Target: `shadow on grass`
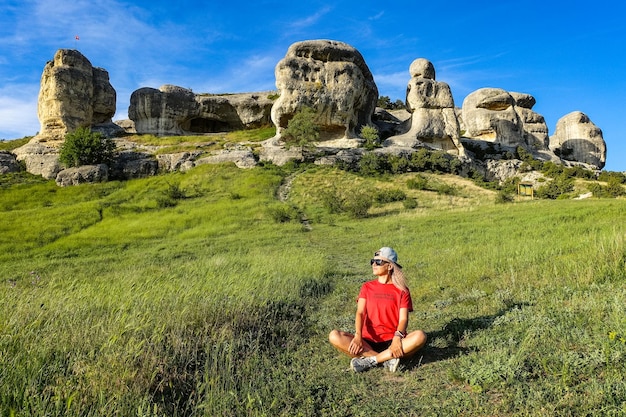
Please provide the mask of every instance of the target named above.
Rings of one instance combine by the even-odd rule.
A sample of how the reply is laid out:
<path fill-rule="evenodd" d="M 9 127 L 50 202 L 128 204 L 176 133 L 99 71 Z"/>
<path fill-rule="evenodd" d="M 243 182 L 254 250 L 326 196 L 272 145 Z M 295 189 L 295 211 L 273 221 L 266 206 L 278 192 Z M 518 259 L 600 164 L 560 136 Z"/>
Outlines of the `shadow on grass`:
<path fill-rule="evenodd" d="M 404 366 L 408 369 L 412 369 L 424 364 L 442 361 L 457 357 L 473 350 L 462 346 L 462 340 L 470 333 L 479 330 L 483 330 L 491 327 L 496 319 L 515 309 L 519 309 L 531 305 L 528 303 L 510 303 L 506 308 L 501 310 L 496 314 L 471 318 L 455 318 L 443 326 L 441 330 L 427 333 L 428 339 L 426 346 L 419 351 L 413 356 L 404 361 Z M 434 346 L 435 341 L 437 345 L 445 344 L 445 347 Z"/>

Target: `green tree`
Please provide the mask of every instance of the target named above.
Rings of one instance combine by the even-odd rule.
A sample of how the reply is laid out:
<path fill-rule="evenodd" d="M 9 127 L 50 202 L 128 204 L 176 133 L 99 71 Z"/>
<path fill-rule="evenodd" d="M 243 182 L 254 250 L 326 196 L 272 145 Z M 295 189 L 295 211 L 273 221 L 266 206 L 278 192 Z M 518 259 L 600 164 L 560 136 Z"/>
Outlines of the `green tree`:
<path fill-rule="evenodd" d="M 74 167 L 84 165 L 93 165 L 103 163 L 110 163 L 113 159 L 115 144 L 112 139 L 102 137 L 101 133 L 95 132 L 91 132 L 89 128 L 85 127 L 81 127 L 69 133 L 65 136 L 65 140 L 60 149 L 59 159 L 61 163 L 67 167 Z"/>
<path fill-rule="evenodd" d="M 385 109 L 391 109 L 392 106 L 390 97 L 388 96 L 381 96 L 378 98 L 377 105 L 379 107 Z"/>
<path fill-rule="evenodd" d="M 319 138 L 319 126 L 315 123 L 316 113 L 311 107 L 304 107 L 298 111 L 288 123 L 288 127 L 284 129 L 281 135 L 287 148 L 294 146 L 300 146 L 304 148 L 309 147 Z"/>
<path fill-rule="evenodd" d="M 366 149 L 371 150 L 375 148 L 380 147 L 379 133 L 377 128 L 372 126 L 362 126 L 360 133 L 361 138 L 365 139 L 367 141 L 362 145 Z"/>

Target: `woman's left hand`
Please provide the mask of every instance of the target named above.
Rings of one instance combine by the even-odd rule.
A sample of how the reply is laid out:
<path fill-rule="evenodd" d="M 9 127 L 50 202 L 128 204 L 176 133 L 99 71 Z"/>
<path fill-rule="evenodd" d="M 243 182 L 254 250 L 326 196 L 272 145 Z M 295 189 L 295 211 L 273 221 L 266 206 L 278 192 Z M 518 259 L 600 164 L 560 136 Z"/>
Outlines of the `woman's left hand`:
<path fill-rule="evenodd" d="M 402 349 L 402 342 L 400 338 L 398 337 L 394 337 L 391 344 L 389 348 L 392 354 L 393 358 L 399 358 L 403 357 L 404 353 Z"/>

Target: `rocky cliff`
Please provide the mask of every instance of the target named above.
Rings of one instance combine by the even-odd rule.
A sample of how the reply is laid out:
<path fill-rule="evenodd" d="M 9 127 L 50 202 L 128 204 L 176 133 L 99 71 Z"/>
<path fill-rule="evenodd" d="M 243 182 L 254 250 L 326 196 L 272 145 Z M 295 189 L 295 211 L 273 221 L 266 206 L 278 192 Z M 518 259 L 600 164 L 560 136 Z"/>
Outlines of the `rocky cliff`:
<path fill-rule="evenodd" d="M 140 134 L 151 134 L 159 136 L 209 133 L 231 131 L 257 127 L 270 124 L 270 114 L 273 102 L 273 92 L 217 95 L 203 94 L 194 94 L 191 90 L 171 85 L 165 85 L 157 89 L 147 87 L 139 89 L 132 93 L 128 111 L 129 117 L 134 123 L 135 131 Z"/>
<path fill-rule="evenodd" d="M 321 132 L 314 157 L 318 163 L 331 163 L 339 159 L 352 162 L 362 157 L 364 139 L 358 137 L 363 126 L 376 126 L 380 134 L 383 147 L 375 152 L 409 153 L 423 147 L 446 152 L 484 171 L 502 171 L 497 155 L 492 155 L 495 162 L 478 161 L 463 144 L 474 146 L 493 145 L 504 151 L 523 147 L 536 158 L 567 164 L 577 163 L 592 169 L 603 169 L 606 158 L 606 146 L 600 129 L 582 112 L 572 112 L 558 121 L 555 134 L 550 137 L 544 117 L 532 110 L 536 100 L 532 95 L 495 88 L 482 88 L 467 95 L 460 108 L 456 107 L 449 85 L 436 79 L 434 65 L 422 57 L 410 63 L 406 97 L 407 112 L 393 114 L 377 108 L 378 90 L 371 72 L 358 50 L 342 42 L 326 40 L 313 40 L 294 43 L 275 67 L 277 94 L 273 92 L 216 95 L 195 93 L 188 89 L 171 85 L 141 88 L 132 93 L 128 110 L 130 121 L 114 124 L 111 119 L 115 112 L 116 94 L 105 69 L 94 67 L 79 51 L 62 49 L 45 65 L 41 80 L 38 108 L 41 131 L 27 144 L 12 152 L 16 159 L 24 161 L 27 171 L 53 179 L 62 169 L 58 162 L 58 149 L 66 133 L 87 125 L 111 138 L 123 132 L 156 135 L 190 135 L 230 131 L 275 124 L 277 136 L 263 143 L 259 158 L 280 164 L 303 157 L 303 153 L 293 149 L 286 149 L 280 136 L 295 113 L 307 106 L 315 110 L 315 121 Z M 112 168 L 112 174 L 124 177 L 151 175 L 161 169 L 187 169 L 198 163 L 232 161 L 242 167 L 254 166 L 256 158 L 245 145 L 234 149 L 226 149 L 200 161 L 193 154 L 154 157 L 151 153 L 120 150 L 119 166 Z M 1 170 L 14 170 L 17 165 L 5 154 L 0 160 Z"/>

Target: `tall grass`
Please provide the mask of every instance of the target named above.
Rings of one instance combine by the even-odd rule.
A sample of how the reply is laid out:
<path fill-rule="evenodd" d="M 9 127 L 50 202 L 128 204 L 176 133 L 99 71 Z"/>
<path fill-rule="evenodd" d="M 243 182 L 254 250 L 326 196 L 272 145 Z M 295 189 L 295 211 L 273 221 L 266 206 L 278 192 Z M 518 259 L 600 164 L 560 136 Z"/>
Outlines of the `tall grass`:
<path fill-rule="evenodd" d="M 406 187 L 411 175 L 364 179 L 322 167 L 292 173 L 270 166 L 241 171 L 230 165 L 202 166 L 184 173 L 139 180 L 58 188 L 51 182 L 9 186 L 0 190 L 0 414 L 22 416 L 139 415 L 143 416 L 384 415 L 623 415 L 626 411 L 624 304 L 626 202 L 622 200 L 532 201 L 495 206 L 494 195 L 450 177 L 438 177 L 460 190 L 454 197 Z M 429 335 L 429 343 L 416 357 L 402 361 L 400 372 L 392 375 L 379 368 L 364 374 L 347 373 L 348 359 L 332 349 L 325 338 L 331 328 L 353 329 L 355 298 L 361 283 L 372 277 L 368 261 L 373 251 L 384 245 L 395 246 L 410 281 L 415 310 L 411 315 L 410 329 L 423 328 Z M 357 190 L 394 188 L 418 200 L 418 208 L 408 210 L 396 201 L 372 208 L 369 216 L 358 220 L 342 214 L 328 214 L 317 194 L 329 186 L 347 186 Z M 271 208 L 283 203 L 301 215 L 278 222 Z M 276 201 L 276 191 L 289 174 L 295 174 L 286 203 Z M 158 204 L 176 186 L 174 205 Z M 299 223 L 308 218 L 310 229 Z"/>

